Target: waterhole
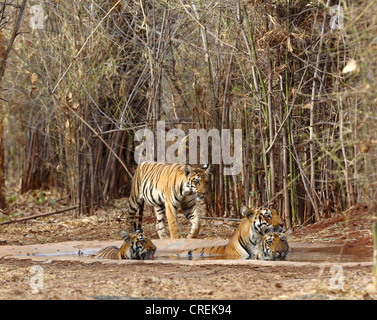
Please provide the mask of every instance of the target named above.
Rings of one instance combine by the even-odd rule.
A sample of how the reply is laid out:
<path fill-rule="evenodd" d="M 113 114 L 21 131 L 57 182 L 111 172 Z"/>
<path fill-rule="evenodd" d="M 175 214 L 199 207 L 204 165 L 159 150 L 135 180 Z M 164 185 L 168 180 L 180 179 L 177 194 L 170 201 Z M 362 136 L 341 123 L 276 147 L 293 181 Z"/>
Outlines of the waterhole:
<path fill-rule="evenodd" d="M 301 245 L 296 247 L 292 245 L 285 261 L 306 262 L 313 262 L 317 263 L 326 262 L 367 262 L 372 261 L 373 255 L 373 247 L 369 246 L 359 247 L 325 246 L 305 246 Z M 179 256 L 175 256 L 174 252 L 161 250 L 158 249 L 152 260 L 163 261 L 169 260 L 172 261 L 176 260 L 180 261 L 189 260 L 197 261 L 210 260 L 212 261 L 217 260 L 234 260 L 234 258 L 230 259 L 222 256 L 213 256 L 205 257 L 195 256 L 191 257 Z M 63 256 L 71 257 L 75 256 L 80 257 L 88 257 L 88 255 L 98 252 L 100 248 L 98 249 L 78 250 L 69 252 L 47 253 L 34 253 L 33 256 L 46 257 L 65 257 Z"/>

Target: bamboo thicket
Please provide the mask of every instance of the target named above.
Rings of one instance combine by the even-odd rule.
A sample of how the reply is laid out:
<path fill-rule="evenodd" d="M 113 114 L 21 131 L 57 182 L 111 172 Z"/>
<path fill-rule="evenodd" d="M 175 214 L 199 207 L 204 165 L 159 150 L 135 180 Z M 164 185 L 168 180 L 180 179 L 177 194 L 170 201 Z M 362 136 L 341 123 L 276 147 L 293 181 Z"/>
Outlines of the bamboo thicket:
<path fill-rule="evenodd" d="M 128 196 L 132 173 L 136 166 L 133 155 L 135 148 L 134 134 L 139 129 L 147 128 L 155 132 L 158 121 L 165 121 L 166 129 L 181 128 L 187 135 L 189 129 L 243 129 L 242 172 L 236 176 L 224 175 L 224 166 L 214 165 L 208 204 L 208 216 L 239 216 L 241 205 L 270 205 L 276 208 L 289 226 L 301 225 L 329 217 L 359 202 L 374 201 L 376 122 L 375 64 L 373 54 L 376 44 L 375 5 L 365 6 L 349 1 L 341 1 L 342 18 L 331 8 L 339 3 L 317 1 L 191 1 L 187 0 L 159 1 L 55 1 L 44 2 L 44 28 L 21 34 L 11 62 L 19 67 L 7 71 L 8 103 L 8 134 L 18 145 L 19 161 L 12 166 L 22 169 L 22 191 L 51 185 L 68 194 L 73 204 L 79 206 L 81 214 L 92 213 L 109 199 Z M 348 72 L 342 72 L 353 60 L 356 67 Z"/>

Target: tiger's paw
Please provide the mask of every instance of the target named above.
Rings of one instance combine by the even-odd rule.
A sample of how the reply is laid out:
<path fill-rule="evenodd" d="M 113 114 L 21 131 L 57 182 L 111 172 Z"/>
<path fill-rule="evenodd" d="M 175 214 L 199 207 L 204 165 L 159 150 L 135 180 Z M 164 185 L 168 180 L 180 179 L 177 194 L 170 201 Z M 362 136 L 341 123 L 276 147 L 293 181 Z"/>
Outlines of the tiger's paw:
<path fill-rule="evenodd" d="M 169 239 L 170 237 L 165 233 L 160 233 L 162 234 L 158 233 L 159 238 L 162 239 Z"/>

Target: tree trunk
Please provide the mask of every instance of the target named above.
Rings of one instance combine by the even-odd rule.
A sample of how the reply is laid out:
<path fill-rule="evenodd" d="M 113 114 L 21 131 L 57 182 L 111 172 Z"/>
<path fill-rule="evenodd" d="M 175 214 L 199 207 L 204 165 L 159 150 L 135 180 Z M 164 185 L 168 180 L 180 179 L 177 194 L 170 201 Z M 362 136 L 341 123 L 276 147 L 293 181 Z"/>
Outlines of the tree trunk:
<path fill-rule="evenodd" d="M 373 209 L 373 228 L 374 242 L 373 261 L 373 282 L 375 290 L 377 290 L 377 209 L 375 206 Z"/>
<path fill-rule="evenodd" d="M 8 57 L 11 50 L 19 29 L 21 22 L 22 17 L 26 4 L 27 0 L 23 0 L 19 8 L 18 14 L 13 28 L 12 35 L 6 48 L 5 46 L 3 36 L 0 29 L 0 95 L 2 91 L 1 83 L 5 72 Z M 5 184 L 5 174 L 4 151 L 4 126 L 3 117 L 4 113 L 2 99 L 0 99 L 0 208 L 4 209 L 7 205 L 4 192 Z"/>

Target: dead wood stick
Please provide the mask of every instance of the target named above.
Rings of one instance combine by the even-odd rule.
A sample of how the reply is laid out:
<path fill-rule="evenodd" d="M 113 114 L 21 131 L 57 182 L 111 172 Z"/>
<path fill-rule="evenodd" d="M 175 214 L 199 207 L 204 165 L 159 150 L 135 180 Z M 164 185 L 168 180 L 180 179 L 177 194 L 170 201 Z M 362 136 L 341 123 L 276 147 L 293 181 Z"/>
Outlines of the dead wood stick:
<path fill-rule="evenodd" d="M 62 213 L 64 212 L 73 210 L 78 208 L 78 205 L 74 205 L 76 206 L 73 206 L 62 209 L 55 211 L 39 214 L 33 215 L 28 217 L 20 218 L 15 220 L 11 220 L 0 222 L 0 225 L 10 224 L 13 223 L 20 222 L 24 221 L 41 217 Z"/>
<path fill-rule="evenodd" d="M 204 216 L 200 217 L 200 219 L 216 220 L 231 221 L 240 221 L 243 219 L 234 218 L 230 218 L 214 217 L 202 217 Z"/>

